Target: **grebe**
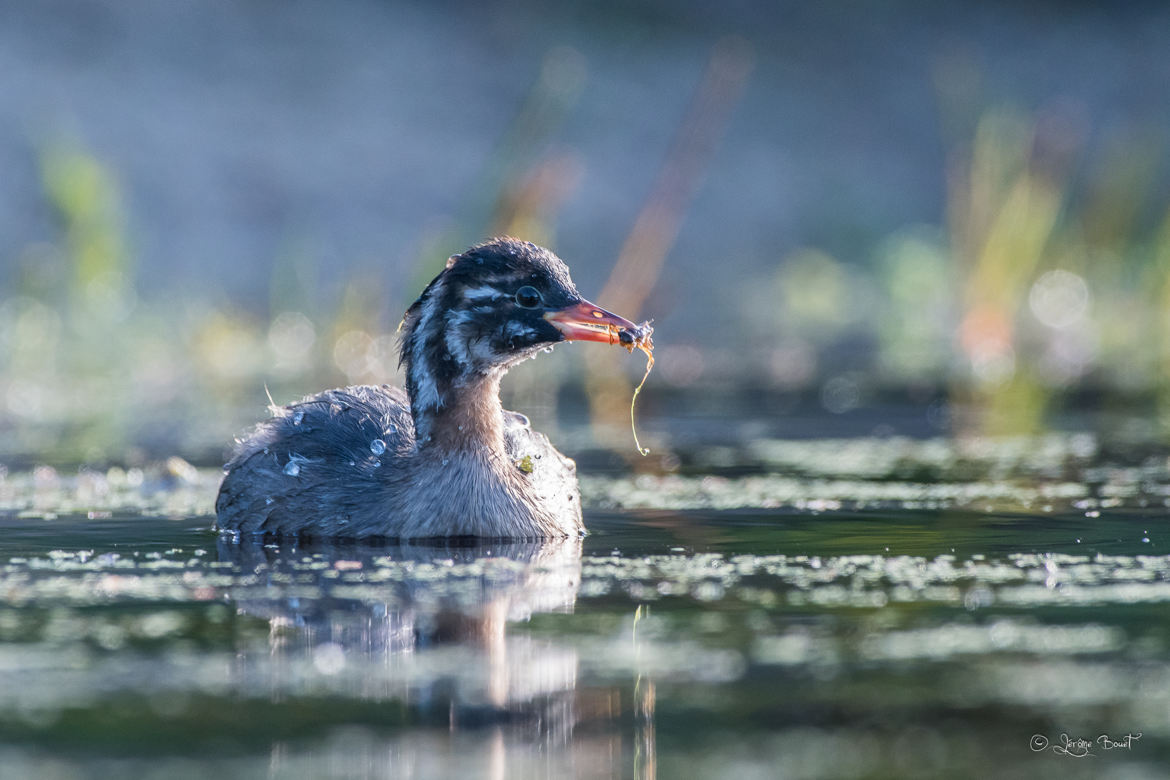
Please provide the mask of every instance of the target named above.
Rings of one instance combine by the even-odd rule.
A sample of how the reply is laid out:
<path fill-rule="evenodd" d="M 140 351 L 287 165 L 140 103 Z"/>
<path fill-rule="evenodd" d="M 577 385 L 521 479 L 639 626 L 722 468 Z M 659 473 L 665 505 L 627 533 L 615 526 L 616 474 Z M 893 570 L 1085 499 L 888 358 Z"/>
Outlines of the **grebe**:
<path fill-rule="evenodd" d="M 390 386 L 355 386 L 325 391 L 279 409 L 236 442 L 216 503 L 218 529 L 272 537 L 420 539 L 460 537 L 519 540 L 577 536 L 584 533 L 575 464 L 530 427 L 526 416 L 502 409 L 498 393 L 501 378 L 509 368 L 562 341 L 579 340 L 628 345 L 638 326 L 585 300 L 578 293 L 565 264 L 549 250 L 512 238 L 496 238 L 453 257 L 410 307 L 401 326 L 400 363 L 406 373 L 406 391 Z"/>

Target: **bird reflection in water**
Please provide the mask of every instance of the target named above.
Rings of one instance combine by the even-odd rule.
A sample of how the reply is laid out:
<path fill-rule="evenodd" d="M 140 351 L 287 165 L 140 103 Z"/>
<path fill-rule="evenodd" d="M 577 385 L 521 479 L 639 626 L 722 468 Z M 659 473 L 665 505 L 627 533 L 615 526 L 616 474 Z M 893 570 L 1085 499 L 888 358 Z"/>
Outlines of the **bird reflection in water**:
<path fill-rule="evenodd" d="M 478 543 L 466 545 L 261 544 L 223 540 L 217 545 L 219 560 L 240 570 L 230 596 L 239 612 L 269 621 L 268 652 L 243 650 L 237 657 L 237 675 L 278 675 L 273 697 L 323 695 L 362 705 L 384 702 L 398 714 L 405 708 L 407 729 L 388 740 L 367 734 L 365 767 L 401 770 L 404 762 L 424 771 L 419 762 L 438 771 L 473 769 L 489 777 L 508 777 L 527 770 L 552 770 L 557 763 L 619 773 L 630 756 L 615 723 L 621 720 L 623 691 L 609 686 L 579 690 L 577 649 L 525 633 L 510 636 L 508 626 L 540 613 L 573 612 L 581 579 L 582 541 L 577 538 L 527 542 Z M 653 683 L 639 677 L 634 695 L 636 733 L 630 743 L 637 777 L 653 777 Z M 376 731 L 385 725 L 357 716 L 344 720 Z M 280 743 L 272 749 L 277 764 L 290 747 Z M 322 719 L 322 735 L 339 724 Z M 573 735 L 582 724 L 587 736 Z"/>

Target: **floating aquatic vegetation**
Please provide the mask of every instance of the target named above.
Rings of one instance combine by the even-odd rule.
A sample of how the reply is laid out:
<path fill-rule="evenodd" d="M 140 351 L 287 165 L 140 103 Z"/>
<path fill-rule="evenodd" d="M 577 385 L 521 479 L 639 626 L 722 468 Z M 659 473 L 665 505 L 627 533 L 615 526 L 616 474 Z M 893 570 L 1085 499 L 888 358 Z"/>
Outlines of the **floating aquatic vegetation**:
<path fill-rule="evenodd" d="M 623 328 L 618 330 L 618 338 L 621 345 L 631 352 L 636 348 L 644 352 L 647 357 L 646 369 L 641 380 L 634 390 L 631 398 L 630 411 L 631 428 L 634 438 L 636 447 L 641 455 L 645 456 L 649 454 L 649 450 L 641 446 L 638 440 L 634 418 L 634 412 L 636 400 L 650 373 L 654 364 L 652 335 L 653 329 L 649 321 L 645 321 L 632 330 Z"/>

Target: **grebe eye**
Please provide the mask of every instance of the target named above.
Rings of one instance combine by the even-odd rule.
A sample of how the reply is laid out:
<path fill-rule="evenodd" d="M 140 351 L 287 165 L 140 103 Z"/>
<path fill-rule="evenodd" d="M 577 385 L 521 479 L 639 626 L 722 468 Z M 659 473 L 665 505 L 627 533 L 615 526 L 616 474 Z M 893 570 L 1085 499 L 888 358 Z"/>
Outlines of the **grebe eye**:
<path fill-rule="evenodd" d="M 521 307 L 529 309 L 537 308 L 542 302 L 542 298 L 540 292 L 533 287 L 527 285 L 520 288 L 515 295 L 515 302 Z"/>

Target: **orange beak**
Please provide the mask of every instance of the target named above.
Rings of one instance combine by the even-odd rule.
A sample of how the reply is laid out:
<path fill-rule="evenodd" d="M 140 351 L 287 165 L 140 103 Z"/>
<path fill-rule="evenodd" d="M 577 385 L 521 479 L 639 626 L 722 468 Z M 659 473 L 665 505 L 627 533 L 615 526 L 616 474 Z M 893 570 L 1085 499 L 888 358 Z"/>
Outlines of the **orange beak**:
<path fill-rule="evenodd" d="M 544 317 L 559 330 L 567 341 L 592 341 L 610 344 L 620 344 L 619 333 L 624 330 L 636 331 L 637 327 L 634 323 L 599 307 L 586 300 L 581 301 L 563 309 L 546 313 Z"/>

